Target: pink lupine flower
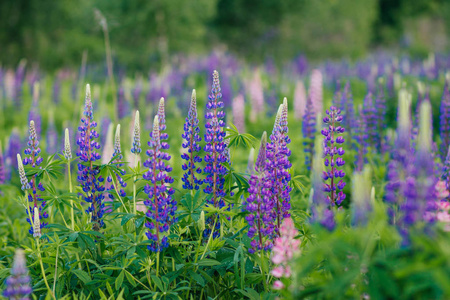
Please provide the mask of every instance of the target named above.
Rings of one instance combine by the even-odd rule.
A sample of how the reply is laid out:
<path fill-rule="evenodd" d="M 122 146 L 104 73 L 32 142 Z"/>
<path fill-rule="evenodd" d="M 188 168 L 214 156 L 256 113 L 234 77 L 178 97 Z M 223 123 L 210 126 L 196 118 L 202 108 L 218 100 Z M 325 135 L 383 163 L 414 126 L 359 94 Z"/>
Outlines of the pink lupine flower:
<path fill-rule="evenodd" d="M 256 121 L 256 116 L 260 113 L 264 111 L 264 96 L 262 80 L 260 74 L 259 70 L 257 69 L 254 73 L 252 78 L 248 85 L 248 91 L 252 107 L 252 109 L 250 113 L 250 119 L 251 123 Z"/>
<path fill-rule="evenodd" d="M 245 130 L 245 107 L 244 98 L 240 93 L 238 96 L 234 98 L 232 104 L 233 122 L 239 132 L 244 132 Z"/>
<path fill-rule="evenodd" d="M 294 238 L 298 233 L 291 218 L 285 218 L 280 229 L 280 237 L 276 238 L 274 243 L 272 259 L 272 262 L 276 265 L 274 269 L 272 269 L 271 273 L 274 277 L 279 278 L 283 277 L 288 278 L 291 276 L 291 270 L 288 263 L 292 260 L 295 255 L 299 253 L 300 240 Z M 280 281 L 275 281 L 273 288 L 276 289 L 280 289 L 284 287 L 283 283 Z"/>
<path fill-rule="evenodd" d="M 323 79 L 321 71 L 315 68 L 312 72 L 310 81 L 309 94 L 311 98 L 315 113 L 322 112 L 323 100 Z"/>
<path fill-rule="evenodd" d="M 281 281 L 277 280 L 276 280 L 273 285 L 273 288 L 277 290 L 283 289 L 284 288 L 284 284 Z"/>
<path fill-rule="evenodd" d="M 302 119 L 306 109 L 306 100 L 307 100 L 305 87 L 304 86 L 303 81 L 299 80 L 296 85 L 294 93 L 294 115 L 296 119 Z"/>

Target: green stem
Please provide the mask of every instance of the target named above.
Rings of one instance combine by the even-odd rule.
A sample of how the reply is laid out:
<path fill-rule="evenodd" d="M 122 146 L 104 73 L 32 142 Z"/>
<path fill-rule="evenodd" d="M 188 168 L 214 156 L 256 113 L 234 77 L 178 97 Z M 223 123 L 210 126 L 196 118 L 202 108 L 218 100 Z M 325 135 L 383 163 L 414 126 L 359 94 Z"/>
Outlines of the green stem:
<path fill-rule="evenodd" d="M 71 228 L 73 232 L 74 230 L 74 204 L 73 199 L 70 200 L 71 208 Z M 69 160 L 67 164 L 68 166 L 68 174 L 69 188 L 69 192 L 72 193 L 73 191 L 71 177 L 71 172 L 70 163 Z"/>
<path fill-rule="evenodd" d="M 156 263 L 156 275 L 158 278 L 159 274 L 159 263 L 160 255 L 160 251 L 157 252 Z"/>
<path fill-rule="evenodd" d="M 263 283 L 264 287 L 267 292 L 269 291 L 267 283 L 267 281 L 265 273 L 265 254 L 263 250 L 260 250 L 260 261 L 261 265 L 260 266 L 261 272 L 263 279 Z"/>
<path fill-rule="evenodd" d="M 59 249 L 59 245 L 57 248 L 55 263 L 55 271 L 53 287 L 53 294 L 56 295 L 55 291 L 56 287 L 57 277 L 58 259 Z"/>
<path fill-rule="evenodd" d="M 134 176 L 133 181 L 133 211 L 136 216 L 137 211 L 136 204 L 136 182 L 137 176 Z M 134 158 L 134 167 L 137 168 L 137 155 L 135 155 Z"/>
<path fill-rule="evenodd" d="M 36 239 L 38 253 L 38 257 L 40 262 L 41 270 L 43 276 L 44 282 L 49 292 L 53 298 L 53 299 L 57 300 L 56 299 L 49 285 L 46 277 L 45 272 L 41 255 L 40 250 L 40 246 L 39 237 L 37 238 Z"/>
<path fill-rule="evenodd" d="M 112 180 L 112 183 L 119 199 L 122 204 L 122 205 L 127 213 L 129 213 L 129 212 L 122 199 L 120 195 L 116 184 L 115 185 L 115 180 Z M 112 172 L 110 172 L 111 178 L 112 176 Z"/>

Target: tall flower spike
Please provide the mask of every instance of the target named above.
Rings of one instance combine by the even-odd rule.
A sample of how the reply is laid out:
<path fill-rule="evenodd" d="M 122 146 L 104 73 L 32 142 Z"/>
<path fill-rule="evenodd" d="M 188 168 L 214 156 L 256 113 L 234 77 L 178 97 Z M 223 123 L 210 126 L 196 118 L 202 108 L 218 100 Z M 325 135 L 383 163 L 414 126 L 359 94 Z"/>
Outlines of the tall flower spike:
<path fill-rule="evenodd" d="M 31 109 L 29 115 L 29 121 L 34 120 L 37 133 L 40 137 L 41 129 L 41 118 L 39 108 L 39 102 L 38 104 L 39 98 L 39 94 L 40 86 L 38 82 L 35 82 L 33 86 L 33 100 Z"/>
<path fill-rule="evenodd" d="M 315 68 L 312 72 L 311 76 L 310 85 L 310 89 L 309 93 L 311 98 L 315 113 L 321 113 L 323 108 L 323 79 L 321 71 Z"/>
<path fill-rule="evenodd" d="M 103 185 L 104 179 L 99 175 L 100 171 L 98 167 L 93 165 L 94 162 L 101 159 L 101 155 L 95 151 L 100 149 L 100 145 L 95 139 L 99 137 L 99 135 L 95 129 L 98 126 L 93 117 L 93 111 L 90 88 L 89 84 L 86 84 L 86 90 L 85 107 L 81 121 L 81 125 L 77 128 L 80 136 L 77 141 L 79 148 L 78 152 L 76 154 L 81 161 L 78 165 L 79 174 L 77 178 L 82 188 L 84 201 L 90 204 L 86 212 L 91 215 L 92 227 L 94 231 L 99 231 L 104 224 L 103 217 L 104 204 L 103 201 L 104 197 L 103 193 L 105 189 Z"/>
<path fill-rule="evenodd" d="M 372 99 L 372 95 L 369 91 L 364 100 L 362 113 L 363 119 L 364 124 L 365 124 L 367 140 L 368 145 L 374 149 L 377 147 L 379 138 L 378 137 L 378 131 L 376 126 L 377 124 L 377 118 L 376 114 L 377 112 Z"/>
<path fill-rule="evenodd" d="M 40 222 L 40 230 L 48 225 L 42 220 L 48 218 L 48 214 L 45 210 L 46 203 L 39 193 L 46 191 L 42 184 L 38 182 L 39 178 L 35 175 L 31 175 L 31 182 L 30 186 L 32 190 L 32 192 L 28 194 L 28 201 L 34 204 L 28 208 L 27 213 L 33 214 L 27 218 L 31 226 L 30 229 L 30 234 L 33 234 L 35 229 L 33 226 L 34 220 L 33 210 L 39 206 L 40 218 L 42 222 Z M 25 156 L 22 163 L 25 165 L 30 165 L 34 168 L 36 168 L 40 165 L 43 160 L 40 156 L 41 149 L 39 147 L 39 143 L 36 131 L 35 124 L 33 120 L 30 121 L 29 133 L 28 148 L 24 150 Z"/>
<path fill-rule="evenodd" d="M 356 120 L 355 126 L 352 132 L 352 148 L 356 151 L 355 160 L 356 171 L 362 171 L 364 165 L 367 161 L 366 155 L 368 151 L 367 150 L 367 136 L 366 125 L 367 125 L 364 121 L 364 115 L 361 106 L 359 110 L 360 112 Z"/>
<path fill-rule="evenodd" d="M 169 231 L 169 226 L 177 221 L 174 215 L 177 208 L 177 203 L 173 198 L 174 190 L 165 184 L 173 183 L 173 179 L 167 174 L 173 169 L 164 162 L 169 160 L 171 156 L 161 151 L 163 150 L 160 138 L 160 130 L 161 126 L 159 122 L 159 115 L 154 117 L 153 130 L 150 136 L 150 141 L 148 142 L 149 148 L 146 153 L 149 158 L 144 162 L 144 166 L 150 169 L 143 175 L 144 179 L 151 182 L 144 187 L 144 192 L 148 195 L 148 199 L 144 203 L 148 208 L 146 215 L 150 220 L 144 225 L 150 230 L 146 234 L 151 243 L 147 246 L 149 250 L 155 252 L 160 252 L 169 246 L 168 238 L 165 234 Z"/>
<path fill-rule="evenodd" d="M 205 115 L 206 122 L 205 126 L 206 130 L 205 135 L 205 145 L 204 150 L 206 153 L 204 160 L 206 164 L 204 171 L 206 176 L 204 180 L 205 185 L 204 193 L 211 195 L 211 199 L 207 200 L 207 204 L 221 209 L 227 205 L 224 200 L 226 194 L 224 187 L 225 177 L 227 170 L 223 164 L 229 161 L 226 152 L 226 145 L 224 139 L 226 135 L 224 128 L 226 123 L 222 120 L 226 116 L 223 110 L 224 104 L 221 100 L 222 97 L 218 71 L 213 71 L 213 81 L 211 93 L 208 97 L 208 102 L 206 106 L 207 111 Z M 210 235 L 211 230 L 214 230 L 213 237 L 219 236 L 220 222 L 214 218 L 219 217 L 217 215 L 207 219 L 209 226 L 204 232 L 205 237 Z M 215 228 L 211 228 L 215 222 Z"/>
<path fill-rule="evenodd" d="M 328 128 L 323 129 L 321 133 L 324 137 L 324 163 L 327 170 L 323 174 L 323 180 L 325 181 L 324 188 L 324 192 L 328 193 L 327 199 L 330 206 L 339 206 L 345 198 L 345 195 L 342 190 L 345 186 L 345 182 L 341 179 L 345 176 L 343 169 L 339 170 L 345 163 L 341 156 L 346 152 L 341 146 L 344 142 L 344 138 L 340 134 L 344 134 L 344 128 L 339 125 L 343 120 L 343 117 L 339 114 L 341 113 L 339 109 L 333 106 L 331 106 L 329 110 L 326 111 L 327 116 L 323 117 L 323 123 L 328 124 Z M 326 182 L 330 179 L 330 183 Z"/>
<path fill-rule="evenodd" d="M 24 190 L 30 189 L 31 187 L 25 173 L 24 167 L 22 161 L 20 154 L 17 154 L 18 170 L 20 178 L 20 180 L 22 185 L 21 189 Z"/>
<path fill-rule="evenodd" d="M 271 249 L 273 245 L 274 227 L 274 218 L 273 209 L 274 203 L 271 197 L 271 188 L 272 182 L 267 179 L 266 158 L 267 135 L 265 131 L 261 139 L 261 144 L 255 167 L 256 173 L 253 173 L 249 181 L 249 196 L 244 203 L 244 209 L 249 213 L 245 218 L 249 225 L 248 236 L 252 240 L 249 252 L 253 253 L 262 249 L 267 250 Z"/>
<path fill-rule="evenodd" d="M 303 81 L 299 80 L 296 85 L 294 93 L 294 114 L 295 118 L 299 120 L 303 118 L 305 112 L 307 99 L 306 92 L 303 82 Z"/>
<path fill-rule="evenodd" d="M 133 138 L 131 152 L 136 155 L 140 154 L 141 152 L 140 132 L 140 124 L 139 111 L 136 111 L 134 123 Z"/>
<path fill-rule="evenodd" d="M 280 236 L 275 239 L 275 244 L 273 248 L 273 254 L 271 259 L 275 266 L 271 273 L 274 277 L 279 278 L 287 278 L 291 277 L 292 272 L 290 266 L 290 264 L 294 257 L 300 253 L 300 240 L 296 239 L 298 233 L 291 218 L 288 218 L 284 220 L 282 225 L 280 229 Z M 279 280 L 274 281 L 274 289 L 280 289 L 284 287 L 283 283 Z"/>
<path fill-rule="evenodd" d="M 308 97 L 306 107 L 305 113 L 303 117 L 302 124 L 303 141 L 305 157 L 305 163 L 307 170 L 311 170 L 312 163 L 312 159 L 314 155 L 314 142 L 316 130 L 316 114 L 315 114 L 311 99 L 312 98 Z"/>
<path fill-rule="evenodd" d="M 195 88 L 192 92 L 190 108 L 184 126 L 184 132 L 182 135 L 183 140 L 182 147 L 183 149 L 187 149 L 187 152 L 182 153 L 181 158 L 186 161 L 182 166 L 183 171 L 185 171 L 182 178 L 184 189 L 193 190 L 193 189 L 198 190 L 203 181 L 198 178 L 196 174 L 201 174 L 202 170 L 200 167 L 196 167 L 195 164 L 200 162 L 203 160 L 197 155 L 201 148 L 200 144 L 201 138 L 199 134 L 200 130 L 198 126 L 199 120 L 198 120 Z"/>
<path fill-rule="evenodd" d="M 287 118 L 288 112 L 287 99 L 284 97 L 283 104 L 280 105 L 272 134 L 270 137 L 270 141 L 267 145 L 267 161 L 266 165 L 267 173 L 267 180 L 273 183 L 271 194 L 273 205 L 273 214 L 276 221 L 276 234 L 279 234 L 279 229 L 283 219 L 289 217 L 290 203 L 290 195 L 291 187 L 289 186 L 290 176 L 288 170 L 291 166 L 289 159 L 291 152 L 287 146 L 290 142 L 288 135 Z"/>
<path fill-rule="evenodd" d="M 376 146 L 379 153 L 384 153 L 386 149 L 385 148 L 385 140 L 384 131 L 386 127 L 386 102 L 384 90 L 383 79 L 380 78 L 377 92 L 375 101 L 376 117 L 376 129 L 378 133 L 377 136 L 377 144 Z"/>
<path fill-rule="evenodd" d="M 234 98 L 232 104 L 233 122 L 239 132 L 244 132 L 245 130 L 245 106 L 244 97 L 240 94 Z"/>
<path fill-rule="evenodd" d="M 70 140 L 69 131 L 67 127 L 65 130 L 65 135 L 64 152 L 64 157 L 68 160 L 72 159 L 72 153 L 71 149 Z"/>
<path fill-rule="evenodd" d="M 31 279 L 28 273 L 28 269 L 26 265 L 26 260 L 24 250 L 18 248 L 15 252 L 13 263 L 11 270 L 11 275 L 7 278 L 5 282 L 6 288 L 3 293 L 3 296 L 9 299 L 31 299 L 28 297 L 32 292 L 31 283 Z"/>

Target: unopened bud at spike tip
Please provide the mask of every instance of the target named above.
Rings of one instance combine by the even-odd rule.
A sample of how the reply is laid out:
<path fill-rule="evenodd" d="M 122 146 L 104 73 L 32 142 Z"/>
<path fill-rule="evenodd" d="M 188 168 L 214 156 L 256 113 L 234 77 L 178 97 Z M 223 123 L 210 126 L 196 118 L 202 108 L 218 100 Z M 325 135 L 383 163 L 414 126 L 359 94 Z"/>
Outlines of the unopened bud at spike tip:
<path fill-rule="evenodd" d="M 33 237 L 39 239 L 41 236 L 40 219 L 39 213 L 39 209 L 38 207 L 34 207 L 34 213 L 33 230 Z"/>

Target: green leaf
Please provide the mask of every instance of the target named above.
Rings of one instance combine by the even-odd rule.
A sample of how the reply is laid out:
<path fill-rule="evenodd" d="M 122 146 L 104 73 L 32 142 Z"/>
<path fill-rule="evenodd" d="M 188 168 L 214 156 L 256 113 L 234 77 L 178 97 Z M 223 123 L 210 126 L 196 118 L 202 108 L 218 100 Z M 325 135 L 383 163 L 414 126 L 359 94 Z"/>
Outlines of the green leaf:
<path fill-rule="evenodd" d="M 221 263 L 216 260 L 210 259 L 204 258 L 206 259 L 203 259 L 199 261 L 198 262 L 198 266 L 212 266 L 221 265 L 219 264 Z"/>
<path fill-rule="evenodd" d="M 124 272 L 125 274 L 124 270 L 122 270 L 117 277 L 115 281 L 115 286 L 116 290 L 119 290 L 122 285 L 124 278 Z"/>
<path fill-rule="evenodd" d="M 128 272 L 125 272 L 126 277 L 129 283 L 134 287 L 135 287 L 137 283 L 136 282 L 132 275 Z"/>
<path fill-rule="evenodd" d="M 90 283 L 88 282 L 92 281 L 92 280 L 88 274 L 88 273 L 82 270 L 78 269 L 73 269 L 75 270 L 70 271 L 74 274 L 85 284 Z"/>

